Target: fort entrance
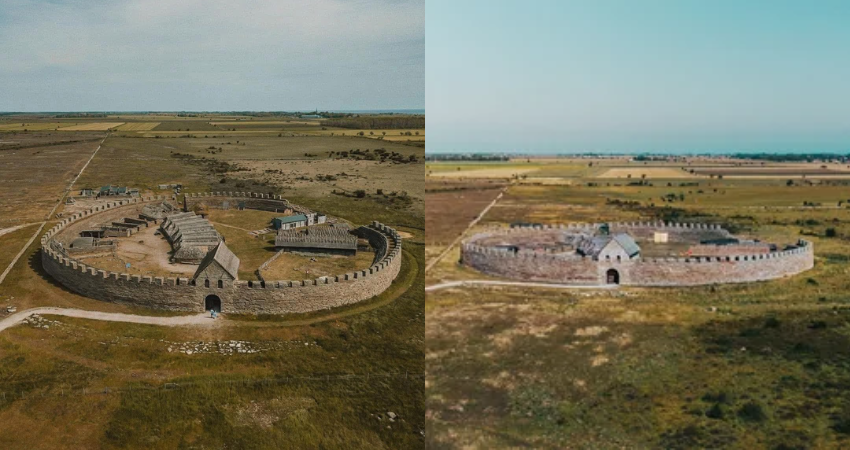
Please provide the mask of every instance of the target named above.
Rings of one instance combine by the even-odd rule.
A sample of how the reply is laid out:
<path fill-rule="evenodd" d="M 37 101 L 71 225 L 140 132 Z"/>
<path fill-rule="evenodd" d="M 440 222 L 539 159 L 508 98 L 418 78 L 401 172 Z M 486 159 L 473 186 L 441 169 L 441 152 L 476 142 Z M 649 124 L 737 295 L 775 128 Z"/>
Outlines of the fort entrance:
<path fill-rule="evenodd" d="M 606 274 L 607 282 L 607 284 L 619 284 L 620 282 L 620 276 L 619 272 L 615 269 L 609 269 Z"/>
<path fill-rule="evenodd" d="M 221 302 L 220 298 L 216 295 L 208 295 L 205 299 L 205 308 L 204 306 L 205 311 L 214 311 L 217 313 L 221 313 Z"/>

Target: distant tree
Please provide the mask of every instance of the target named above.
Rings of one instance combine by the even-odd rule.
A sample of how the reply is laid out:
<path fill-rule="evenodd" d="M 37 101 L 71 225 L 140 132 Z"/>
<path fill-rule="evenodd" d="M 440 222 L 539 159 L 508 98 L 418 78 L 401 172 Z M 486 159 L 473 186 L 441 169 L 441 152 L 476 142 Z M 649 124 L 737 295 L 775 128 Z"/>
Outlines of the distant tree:
<path fill-rule="evenodd" d="M 792 179 L 788 179 L 790 180 L 787 180 L 786 185 L 787 186 L 793 186 L 794 182 Z"/>
<path fill-rule="evenodd" d="M 363 198 L 367 195 L 366 194 L 365 190 L 356 190 L 355 192 L 355 196 L 358 198 Z"/>
<path fill-rule="evenodd" d="M 825 231 L 825 236 L 828 238 L 833 238 L 837 236 L 837 233 L 835 228 L 827 228 Z"/>

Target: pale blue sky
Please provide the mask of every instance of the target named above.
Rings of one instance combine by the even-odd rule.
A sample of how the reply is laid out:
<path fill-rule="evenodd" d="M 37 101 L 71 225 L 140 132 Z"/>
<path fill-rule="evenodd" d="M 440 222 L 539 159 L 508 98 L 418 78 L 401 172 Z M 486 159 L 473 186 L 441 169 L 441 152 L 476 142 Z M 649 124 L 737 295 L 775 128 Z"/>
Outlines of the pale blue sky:
<path fill-rule="evenodd" d="M 428 151 L 500 151 L 555 152 L 602 151 L 850 151 L 850 1 L 636 0 L 582 0 L 468 1 L 428 0 L 426 10 L 427 34 L 426 100 L 428 111 Z"/>
<path fill-rule="evenodd" d="M 172 0 L 0 0 L 0 111 L 181 110 L 205 110 L 424 109 L 425 31 L 425 0 Z"/>

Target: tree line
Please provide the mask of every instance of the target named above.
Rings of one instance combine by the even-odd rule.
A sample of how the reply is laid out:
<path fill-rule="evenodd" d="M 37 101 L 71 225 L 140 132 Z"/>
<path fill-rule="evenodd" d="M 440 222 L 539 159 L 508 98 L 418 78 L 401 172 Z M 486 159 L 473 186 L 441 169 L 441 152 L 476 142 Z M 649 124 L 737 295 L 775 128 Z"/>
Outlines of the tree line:
<path fill-rule="evenodd" d="M 425 129 L 425 116 L 383 116 L 379 117 L 363 116 L 358 117 L 351 117 L 322 120 L 322 125 L 328 127 L 334 127 L 352 129 Z"/>

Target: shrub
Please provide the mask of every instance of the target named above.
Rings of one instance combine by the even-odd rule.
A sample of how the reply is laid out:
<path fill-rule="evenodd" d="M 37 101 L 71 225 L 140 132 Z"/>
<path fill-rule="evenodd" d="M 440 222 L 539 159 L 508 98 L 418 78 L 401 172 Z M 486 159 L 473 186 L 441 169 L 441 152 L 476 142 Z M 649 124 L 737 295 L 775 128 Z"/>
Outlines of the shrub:
<path fill-rule="evenodd" d="M 760 404 L 753 402 L 748 402 L 739 409 L 738 413 L 738 417 L 745 421 L 750 422 L 762 422 L 767 419 L 767 415 L 763 408 Z"/>

